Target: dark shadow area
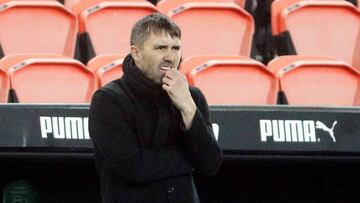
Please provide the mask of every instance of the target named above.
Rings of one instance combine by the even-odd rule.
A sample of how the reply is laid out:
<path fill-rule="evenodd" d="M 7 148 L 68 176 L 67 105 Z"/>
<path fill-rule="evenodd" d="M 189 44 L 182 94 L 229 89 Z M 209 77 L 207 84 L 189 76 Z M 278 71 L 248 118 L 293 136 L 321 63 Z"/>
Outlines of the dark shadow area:
<path fill-rule="evenodd" d="M 360 163 L 306 162 L 269 162 L 263 163 L 259 162 L 239 161 L 225 161 L 218 174 L 214 177 L 203 177 L 195 174 L 198 192 L 203 203 L 235 203 L 239 202 L 264 203 L 294 202 L 297 203 L 326 202 L 345 202 L 350 203 L 359 201 L 360 179 L 359 171 L 360 167 Z M 70 202 L 85 203 L 100 202 L 99 183 L 96 176 L 95 166 L 93 162 L 88 160 L 60 162 L 62 161 L 48 162 L 1 161 L 1 169 L 0 184 L 2 191 L 5 186 L 14 181 L 20 180 L 24 180 L 34 187 L 39 195 L 40 202 L 50 202 L 55 203 Z"/>

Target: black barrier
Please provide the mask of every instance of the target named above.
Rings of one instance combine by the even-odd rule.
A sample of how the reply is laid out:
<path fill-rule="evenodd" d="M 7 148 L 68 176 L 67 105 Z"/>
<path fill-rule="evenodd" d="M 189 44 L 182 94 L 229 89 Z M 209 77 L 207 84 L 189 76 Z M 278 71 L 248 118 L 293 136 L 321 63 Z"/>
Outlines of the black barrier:
<path fill-rule="evenodd" d="M 360 120 L 360 108 L 332 108 L 310 107 L 269 106 L 268 106 L 266 107 L 211 107 L 212 121 L 219 125 L 219 142 L 224 150 L 241 151 L 288 152 L 288 153 L 305 152 L 338 153 L 336 152 L 353 153 L 360 153 L 360 127 L 358 123 Z"/>
<path fill-rule="evenodd" d="M 92 144 L 87 130 L 88 124 L 88 112 L 89 106 L 85 105 L 18 105 L 10 104 L 8 105 L 0 105 L 0 147 L 5 148 L 13 147 L 32 148 L 65 148 L 69 149 L 74 148 L 92 148 Z"/>
<path fill-rule="evenodd" d="M 261 154 L 304 155 L 308 154 L 315 155 L 333 154 L 338 155 L 360 155 L 360 129 L 357 123 L 360 119 L 360 108 L 332 108 L 276 106 L 225 106 L 212 106 L 210 109 L 214 132 L 224 152 L 229 155 L 245 154 Z M 92 145 L 88 131 L 88 105 L 35 105 L 13 104 L 0 105 L 0 147 L 2 151 L 14 149 L 27 149 L 31 151 L 41 150 L 48 151 L 56 150 L 71 151 L 92 150 Z"/>

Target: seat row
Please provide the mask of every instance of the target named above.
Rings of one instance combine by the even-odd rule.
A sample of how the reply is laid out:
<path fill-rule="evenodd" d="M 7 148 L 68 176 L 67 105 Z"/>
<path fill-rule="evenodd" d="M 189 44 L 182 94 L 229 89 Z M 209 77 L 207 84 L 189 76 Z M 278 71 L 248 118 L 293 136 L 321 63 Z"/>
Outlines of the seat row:
<path fill-rule="evenodd" d="M 278 55 L 292 55 L 296 54 L 303 55 L 318 55 L 331 56 L 347 62 L 356 68 L 360 68 L 360 60 L 358 56 L 360 53 L 360 36 L 359 32 L 360 24 L 360 14 L 359 10 L 347 1 L 337 0 L 277 0 L 272 3 L 271 17 L 272 29 L 273 34 L 276 38 L 277 51 Z"/>
<path fill-rule="evenodd" d="M 69 10 L 57 1 L 23 0 L 0 0 L 0 42 L 2 55 L 34 53 L 47 53 L 60 54 L 80 59 L 85 63 L 94 56 L 104 54 L 127 54 L 129 50 L 129 43 L 131 28 L 136 21 L 145 16 L 155 12 L 162 12 L 166 14 L 179 24 L 182 30 L 183 57 L 205 54 L 244 55 L 249 56 L 254 24 L 252 17 L 243 9 L 233 2 L 209 0 L 196 2 L 188 1 L 179 1 L 175 4 L 161 6 L 157 7 L 147 1 L 135 0 L 94 0 L 78 1 Z"/>
<path fill-rule="evenodd" d="M 180 71 L 185 74 L 190 84 L 199 87 L 206 97 L 210 105 L 267 105 L 284 104 L 306 106 L 359 106 L 360 88 L 360 72 L 344 62 L 329 57 L 309 56 L 282 56 L 273 60 L 266 66 L 259 62 L 247 57 L 237 56 L 198 56 L 186 60 L 181 64 Z M 113 80 L 121 77 L 123 56 L 119 55 L 102 55 L 91 60 L 87 66 L 74 59 L 56 55 L 11 55 L 0 60 L 0 102 L 41 103 L 86 103 L 90 102 L 92 94 L 100 87 Z"/>
<path fill-rule="evenodd" d="M 200 55 L 234 55 L 251 56 L 252 51 L 254 28 L 254 20 L 244 9 L 232 2 L 214 0 L 160 1 L 157 7 L 146 1 L 136 0 L 87 0 L 76 2 L 70 11 L 57 1 L 21 0 L 0 0 L 0 56 L 4 55 L 32 53 L 47 53 L 60 54 L 82 60 L 84 64 L 95 56 L 105 54 L 117 54 L 124 55 L 129 52 L 129 42 L 131 26 L 140 18 L 154 12 L 163 12 L 173 19 L 182 29 L 182 52 L 184 58 Z M 331 56 L 347 62 L 355 67 L 360 68 L 360 63 L 358 57 L 360 46 L 358 31 L 360 26 L 360 11 L 347 1 L 321 0 L 314 1 L 304 0 L 275 0 L 272 5 L 272 27 L 273 33 L 276 38 L 278 55 L 299 54 Z"/>

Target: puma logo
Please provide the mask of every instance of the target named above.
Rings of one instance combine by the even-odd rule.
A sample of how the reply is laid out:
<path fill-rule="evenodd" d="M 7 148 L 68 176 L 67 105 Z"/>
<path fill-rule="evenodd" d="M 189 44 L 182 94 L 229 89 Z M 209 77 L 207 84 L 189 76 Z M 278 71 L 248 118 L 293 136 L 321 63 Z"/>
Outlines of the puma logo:
<path fill-rule="evenodd" d="M 335 126 L 337 123 L 337 121 L 334 121 L 334 122 L 331 129 L 329 128 L 323 123 L 319 121 L 316 121 L 316 128 L 319 129 L 323 130 L 329 133 L 331 138 L 332 138 L 333 142 L 337 142 L 336 141 L 333 130 Z"/>

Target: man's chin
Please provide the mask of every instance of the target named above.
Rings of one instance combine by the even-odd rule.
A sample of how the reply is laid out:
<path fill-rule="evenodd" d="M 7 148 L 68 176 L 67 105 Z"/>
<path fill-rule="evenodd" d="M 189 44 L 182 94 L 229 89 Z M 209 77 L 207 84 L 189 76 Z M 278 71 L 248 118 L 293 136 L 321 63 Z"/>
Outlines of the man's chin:
<path fill-rule="evenodd" d="M 162 86 L 162 80 L 152 80 L 152 81 L 155 85 Z"/>

